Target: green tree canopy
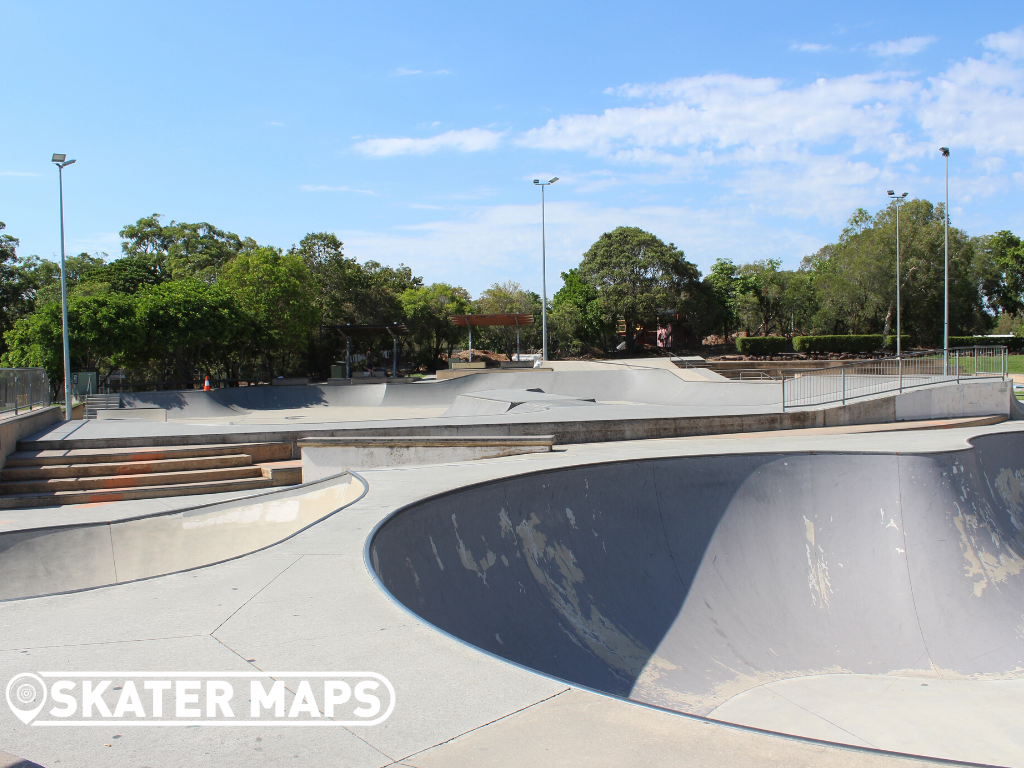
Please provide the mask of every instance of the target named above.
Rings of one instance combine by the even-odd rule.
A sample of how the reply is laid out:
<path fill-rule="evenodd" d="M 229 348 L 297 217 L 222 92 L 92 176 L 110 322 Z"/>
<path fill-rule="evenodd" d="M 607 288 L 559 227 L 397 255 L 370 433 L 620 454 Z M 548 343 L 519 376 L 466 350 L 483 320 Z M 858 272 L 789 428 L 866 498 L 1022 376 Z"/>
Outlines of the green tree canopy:
<path fill-rule="evenodd" d="M 654 323 L 669 308 L 682 313 L 680 303 L 691 301 L 699 290 L 700 273 L 694 265 L 686 260 L 682 251 L 673 244 L 666 244 L 656 236 L 636 227 L 619 227 L 600 237 L 585 254 L 579 268 L 580 277 L 595 287 L 605 312 L 625 321 L 626 349 L 630 352 L 634 351 L 637 331 L 645 325 Z"/>
<path fill-rule="evenodd" d="M 440 361 L 442 352 L 459 342 L 465 336 L 465 331 L 451 322 L 449 316 L 455 314 L 466 314 L 472 310 L 470 295 L 465 289 L 444 283 L 435 283 L 428 286 L 419 286 L 408 288 L 401 294 L 400 303 L 413 340 L 421 346 L 420 362 L 435 369 Z"/>
<path fill-rule="evenodd" d="M 531 313 L 535 315 L 535 324 L 520 327 L 520 345 L 529 348 L 539 347 L 541 343 L 541 298 L 535 293 L 523 290 L 519 283 L 507 281 L 500 284 L 494 283 L 480 295 L 474 304 L 474 312 L 480 314 L 508 314 Z M 515 326 L 485 326 L 478 329 L 479 333 L 474 333 L 474 340 L 481 348 L 504 352 L 510 361 L 516 350 L 517 330 Z"/>
<path fill-rule="evenodd" d="M 217 270 L 245 249 L 255 247 L 256 243 L 250 239 L 243 240 L 236 234 L 224 231 L 204 222 L 192 224 L 172 221 L 165 226 L 160 223 L 161 214 L 153 214 L 123 228 L 120 232 L 123 253 L 127 256 L 150 256 L 159 272 L 175 279 L 191 276 L 200 276 L 209 283 L 215 277 Z"/>

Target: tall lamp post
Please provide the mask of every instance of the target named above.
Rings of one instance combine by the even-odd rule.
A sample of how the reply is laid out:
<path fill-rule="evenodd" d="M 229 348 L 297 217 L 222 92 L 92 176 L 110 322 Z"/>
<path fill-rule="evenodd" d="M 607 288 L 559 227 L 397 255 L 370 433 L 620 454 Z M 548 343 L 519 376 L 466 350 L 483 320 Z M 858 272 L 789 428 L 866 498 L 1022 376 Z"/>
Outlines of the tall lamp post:
<path fill-rule="evenodd" d="M 901 205 L 905 203 L 908 193 L 905 192 L 897 196 L 893 190 L 888 190 L 887 194 L 896 203 L 896 305 L 897 319 L 896 350 L 897 358 L 901 358 L 901 313 L 900 290 L 900 251 L 899 228 L 899 213 Z"/>
<path fill-rule="evenodd" d="M 546 316 L 546 234 L 545 230 L 546 226 L 545 213 L 545 193 L 544 188 L 558 181 L 558 177 L 555 177 L 546 182 L 542 182 L 534 178 L 533 183 L 541 188 L 542 194 L 542 361 L 548 361 L 548 342 Z"/>
<path fill-rule="evenodd" d="M 52 162 L 58 167 L 60 195 L 61 258 L 61 286 L 63 338 L 65 407 L 65 416 L 67 421 L 72 420 L 72 394 L 68 314 L 68 309 L 66 277 L 62 181 L 62 172 L 65 167 L 75 163 L 74 159 L 66 160 L 66 154 L 55 152 L 52 156 Z"/>
<path fill-rule="evenodd" d="M 949 283 L 949 242 L 948 233 L 949 215 L 948 211 L 949 201 L 949 194 L 948 175 L 950 151 L 948 147 L 941 147 L 940 151 L 945 160 L 945 197 L 944 220 L 944 332 L 943 340 L 944 360 L 944 373 L 948 373 L 948 349 L 949 297 L 948 293 Z"/>

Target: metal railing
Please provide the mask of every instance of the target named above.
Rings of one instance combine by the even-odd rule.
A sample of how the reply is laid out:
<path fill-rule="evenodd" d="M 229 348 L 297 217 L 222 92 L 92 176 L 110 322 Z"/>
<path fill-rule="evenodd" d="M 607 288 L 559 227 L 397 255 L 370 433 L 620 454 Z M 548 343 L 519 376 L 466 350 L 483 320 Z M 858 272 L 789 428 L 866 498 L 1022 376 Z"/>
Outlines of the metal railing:
<path fill-rule="evenodd" d="M 945 382 L 958 382 L 964 379 L 991 378 L 1005 379 L 1007 374 L 1007 346 L 974 346 L 949 349 L 947 358 L 942 349 L 910 353 L 897 357 L 862 361 L 832 368 L 783 371 L 782 380 L 783 409 L 839 402 L 844 404 L 850 400 Z"/>
<path fill-rule="evenodd" d="M 6 414 L 12 411 L 15 416 L 22 411 L 29 411 L 36 407 L 45 407 L 51 404 L 50 384 L 44 368 L 0 368 L 0 413 Z"/>

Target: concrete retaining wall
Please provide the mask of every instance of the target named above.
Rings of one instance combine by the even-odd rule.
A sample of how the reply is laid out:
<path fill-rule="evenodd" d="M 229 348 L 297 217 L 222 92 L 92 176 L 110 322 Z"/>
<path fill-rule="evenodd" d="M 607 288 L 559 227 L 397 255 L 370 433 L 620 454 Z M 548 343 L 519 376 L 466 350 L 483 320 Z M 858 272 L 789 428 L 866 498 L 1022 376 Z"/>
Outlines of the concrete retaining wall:
<path fill-rule="evenodd" d="M 981 416 L 990 415 L 1010 415 L 1010 398 L 1014 398 L 1011 381 L 999 381 L 960 383 L 912 390 L 898 395 L 895 400 L 895 417 L 897 421 Z"/>
<path fill-rule="evenodd" d="M 1011 385 L 1007 382 L 996 380 L 946 385 L 820 409 L 731 415 L 622 419 L 582 419 L 559 421 L 522 421 L 512 417 L 478 418 L 471 422 L 466 419 L 454 419 L 449 423 L 416 426 L 411 422 L 392 426 L 328 429 L 312 427 L 283 430 L 273 428 L 248 432 L 229 432 L 215 431 L 183 435 L 144 436 L 124 438 L 47 440 L 32 441 L 33 449 L 64 449 L 165 446 L 268 442 L 292 442 L 294 458 L 300 458 L 298 440 L 305 438 L 347 437 L 498 436 L 553 436 L 557 445 L 680 437 L 897 422 L 897 400 L 907 403 L 900 406 L 902 420 L 944 418 L 955 412 L 959 415 L 1010 415 Z M 956 390 L 930 400 L 926 394 L 943 388 Z M 707 383 L 707 387 L 760 387 L 756 385 Z M 959 402 L 970 403 L 959 411 L 948 404 Z M 929 403 L 936 409 L 930 412 L 924 405 Z"/>
<path fill-rule="evenodd" d="M 62 420 L 63 416 L 62 409 L 57 406 L 50 406 L 0 420 L 0 469 L 4 466 L 6 457 L 16 451 L 18 441 Z"/>
<path fill-rule="evenodd" d="M 304 439 L 297 442 L 302 456 L 302 474 L 304 481 L 309 482 L 350 469 L 356 470 L 407 465 L 426 465 L 552 451 L 554 436 L 546 435 L 534 438 L 514 437 L 483 437 L 479 438 L 447 437 L 320 438 Z"/>
<path fill-rule="evenodd" d="M 132 519 L 85 525 L 0 532 L 0 601 L 93 588 L 168 574 L 228 560 L 268 547 L 290 537 L 361 498 L 367 487 L 356 477 L 351 475 L 315 484 L 301 486 L 217 504 Z"/>

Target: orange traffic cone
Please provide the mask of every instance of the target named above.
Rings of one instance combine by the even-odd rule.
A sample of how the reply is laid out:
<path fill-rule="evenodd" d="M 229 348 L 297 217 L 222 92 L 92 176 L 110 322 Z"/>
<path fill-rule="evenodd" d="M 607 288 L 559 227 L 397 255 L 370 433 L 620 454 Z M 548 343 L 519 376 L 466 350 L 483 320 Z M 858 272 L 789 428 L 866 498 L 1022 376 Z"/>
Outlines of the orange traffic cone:
<path fill-rule="evenodd" d="M 208 375 L 207 377 L 206 375 L 203 390 L 206 391 L 211 391 L 211 388 Z"/>

